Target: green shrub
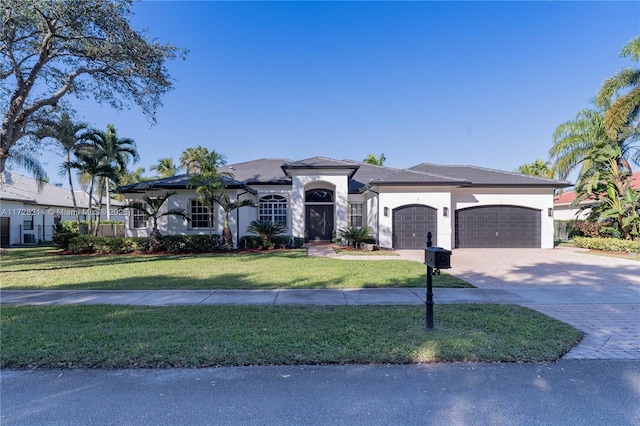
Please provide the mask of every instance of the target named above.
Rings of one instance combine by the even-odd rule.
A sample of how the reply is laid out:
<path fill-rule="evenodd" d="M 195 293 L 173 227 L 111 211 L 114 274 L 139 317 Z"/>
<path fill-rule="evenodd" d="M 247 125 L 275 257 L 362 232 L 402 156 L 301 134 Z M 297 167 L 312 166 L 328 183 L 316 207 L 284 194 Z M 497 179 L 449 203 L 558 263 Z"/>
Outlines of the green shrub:
<path fill-rule="evenodd" d="M 574 239 L 575 244 L 579 247 L 588 249 L 608 251 L 634 253 L 640 253 L 640 241 L 634 241 L 612 238 L 600 238 L 576 237 Z"/>
<path fill-rule="evenodd" d="M 170 253 L 205 253 L 224 249 L 228 247 L 223 245 L 221 235 L 217 234 L 211 235 L 180 235 L 162 236 L 162 246 L 159 250 L 164 250 Z"/>
<path fill-rule="evenodd" d="M 52 240 L 55 246 L 63 250 L 69 250 L 69 246 L 71 239 L 79 235 L 77 233 L 69 232 L 57 232 L 53 235 Z"/>
<path fill-rule="evenodd" d="M 55 224 L 55 233 L 69 233 L 78 234 L 79 232 L 77 223 L 74 221 L 60 221 Z"/>
<path fill-rule="evenodd" d="M 144 252 L 148 251 L 148 238 L 108 237 L 97 237 L 89 235 L 78 235 L 70 240 L 68 250 L 75 254 L 89 253 L 112 254 L 120 254 L 136 252 Z"/>
<path fill-rule="evenodd" d="M 258 236 L 247 235 L 240 238 L 240 242 L 238 246 L 239 248 L 248 249 L 257 249 L 261 247 L 263 242 L 262 238 Z"/>
<path fill-rule="evenodd" d="M 293 248 L 302 248 L 304 245 L 304 238 L 298 237 L 294 237 L 293 242 Z"/>
<path fill-rule="evenodd" d="M 371 228 L 367 226 L 359 228 L 355 227 L 343 228 L 338 231 L 338 235 L 342 238 L 346 240 L 350 246 L 358 247 L 357 246 L 358 243 L 370 243 L 375 244 L 375 240 L 373 237 Z"/>
<path fill-rule="evenodd" d="M 294 245 L 292 245 L 292 236 L 288 235 L 276 235 L 271 237 L 266 244 L 262 237 L 250 235 L 242 236 L 238 247 L 242 249 L 264 249 L 272 247 L 279 248 L 288 248 L 295 247 L 295 238 L 294 241 Z M 298 248 L 302 247 L 304 243 L 304 239 L 298 237 L 297 242 L 299 244 Z"/>
<path fill-rule="evenodd" d="M 291 238 L 293 238 L 289 235 L 276 235 L 271 238 L 271 242 L 274 244 L 275 248 L 290 248 L 291 246 Z"/>
<path fill-rule="evenodd" d="M 94 237 L 89 235 L 78 235 L 70 239 L 68 249 L 71 253 L 76 254 L 90 253 L 94 252 L 93 241 Z"/>

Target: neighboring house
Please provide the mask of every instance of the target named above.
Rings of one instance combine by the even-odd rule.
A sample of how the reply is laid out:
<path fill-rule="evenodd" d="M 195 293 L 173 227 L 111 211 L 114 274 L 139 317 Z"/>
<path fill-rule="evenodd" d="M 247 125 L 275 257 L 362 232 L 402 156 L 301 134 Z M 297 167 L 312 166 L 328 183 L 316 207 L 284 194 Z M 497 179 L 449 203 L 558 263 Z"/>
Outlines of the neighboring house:
<path fill-rule="evenodd" d="M 251 199 L 259 208 L 244 207 L 231 213 L 230 222 L 236 245 L 252 220 L 266 220 L 283 223 L 290 235 L 316 241 L 329 241 L 340 228 L 370 226 L 380 247 L 400 249 L 424 249 L 427 232 L 432 232 L 434 244 L 448 249 L 466 247 L 525 247 L 552 248 L 554 243 L 553 210 L 554 189 L 570 186 L 568 182 L 470 166 L 443 166 L 425 163 L 405 170 L 371 165 L 349 160 L 338 160 L 317 157 L 299 161 L 280 159 L 261 159 L 223 167 L 218 171 L 231 173 L 233 178 L 225 178 L 227 186 L 226 193 L 233 199 Z M 144 195 L 157 196 L 169 190 L 178 192 L 162 208 L 184 208 L 192 219 L 188 223 L 179 217 L 165 216 L 158 222 L 162 234 L 205 234 L 209 232 L 206 208 L 198 202 L 195 189 L 190 186 L 191 175 L 183 175 L 120 187 L 118 191 L 131 201 L 140 200 Z M 143 216 L 132 213 L 127 220 L 126 231 L 127 236 L 148 236 L 151 224 L 146 222 Z M 224 215 L 220 208 L 216 208 L 213 233 L 222 233 Z"/>
<path fill-rule="evenodd" d="M 600 204 L 600 200 L 592 199 L 587 199 L 580 201 L 575 207 L 573 204 L 577 197 L 576 191 L 571 190 L 557 195 L 554 198 L 554 219 L 563 221 L 574 220 L 585 220 L 591 212 L 592 208 Z M 630 179 L 630 187 L 640 191 L 640 172 L 634 172 Z"/>
<path fill-rule="evenodd" d="M 17 244 L 36 244 L 42 241 L 51 241 L 54 231 L 56 222 L 63 220 L 75 220 L 72 197 L 68 189 L 46 183 L 38 190 L 37 182 L 33 179 L 12 173 L 5 172 L 3 179 L 0 179 L 0 246 L 7 246 Z M 77 204 L 80 210 L 80 220 L 87 220 L 89 195 L 80 191 L 76 191 Z M 122 203 L 114 201 L 112 206 L 113 214 L 110 220 L 125 221 L 124 213 L 118 211 Z M 106 218 L 105 206 L 101 209 L 102 219 Z M 94 200 L 91 206 L 96 206 L 98 202 Z"/>

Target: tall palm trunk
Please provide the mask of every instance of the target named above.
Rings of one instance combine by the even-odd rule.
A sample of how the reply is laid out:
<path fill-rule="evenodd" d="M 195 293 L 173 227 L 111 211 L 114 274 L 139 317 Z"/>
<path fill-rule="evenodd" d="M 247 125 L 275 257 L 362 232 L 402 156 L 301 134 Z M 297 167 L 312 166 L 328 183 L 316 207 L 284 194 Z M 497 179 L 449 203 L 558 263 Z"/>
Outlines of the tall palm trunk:
<path fill-rule="evenodd" d="M 73 185 L 73 180 L 71 171 L 71 167 L 67 167 L 67 174 L 69 182 L 70 191 L 71 193 L 74 210 L 76 218 L 76 223 L 78 227 L 78 232 L 80 232 L 80 225 L 79 210 L 77 204 L 77 202 Z M 70 151 L 67 150 L 66 154 L 67 158 L 67 164 L 71 163 Z"/>
<path fill-rule="evenodd" d="M 107 177 L 105 180 L 106 204 L 106 220 L 111 220 L 111 208 L 110 187 L 109 180 Z"/>
<path fill-rule="evenodd" d="M 97 208 L 98 213 L 96 219 L 96 225 L 94 231 L 94 236 L 97 236 L 99 227 L 101 222 L 101 212 L 103 196 L 103 190 L 102 188 L 104 187 L 103 183 L 100 179 L 107 179 L 103 177 L 99 178 L 97 187 L 101 188 Z"/>
<path fill-rule="evenodd" d="M 92 207 L 92 201 L 94 182 L 94 178 L 92 177 L 90 182 L 89 191 L 88 212 L 87 219 L 88 217 L 88 235 L 91 235 L 92 231 L 92 213 L 91 215 Z"/>

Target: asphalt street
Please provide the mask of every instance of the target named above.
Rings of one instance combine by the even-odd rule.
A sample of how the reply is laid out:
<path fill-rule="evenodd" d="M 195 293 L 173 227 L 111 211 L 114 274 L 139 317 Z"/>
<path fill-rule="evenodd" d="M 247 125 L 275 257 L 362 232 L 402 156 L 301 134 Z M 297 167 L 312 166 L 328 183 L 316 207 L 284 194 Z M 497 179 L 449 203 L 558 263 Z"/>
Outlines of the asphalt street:
<path fill-rule="evenodd" d="M 421 425 L 533 425 L 620 426 L 640 424 L 640 361 L 606 360 L 564 360 L 556 363 L 504 364 L 459 363 L 415 365 L 230 367 L 198 369 L 123 370 L 61 370 L 1 371 L 1 423 L 6 426 L 29 425 Z"/>

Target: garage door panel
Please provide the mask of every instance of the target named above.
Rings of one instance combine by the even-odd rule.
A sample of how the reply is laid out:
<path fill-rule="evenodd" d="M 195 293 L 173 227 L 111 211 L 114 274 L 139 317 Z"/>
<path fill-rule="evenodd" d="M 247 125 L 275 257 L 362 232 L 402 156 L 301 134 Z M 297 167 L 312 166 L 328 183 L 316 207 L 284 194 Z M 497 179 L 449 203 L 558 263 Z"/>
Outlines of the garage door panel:
<path fill-rule="evenodd" d="M 483 206 L 458 210 L 454 213 L 456 218 L 455 229 L 455 240 L 457 248 L 492 248 L 517 248 L 540 247 L 540 226 L 540 211 L 523 207 L 513 206 Z"/>
<path fill-rule="evenodd" d="M 427 232 L 431 231 L 433 244 L 436 245 L 437 225 L 437 211 L 431 207 L 419 205 L 408 205 L 393 210 L 393 216 L 392 220 L 393 230 L 393 247 L 397 249 L 424 249 L 426 242 L 426 236 Z"/>

